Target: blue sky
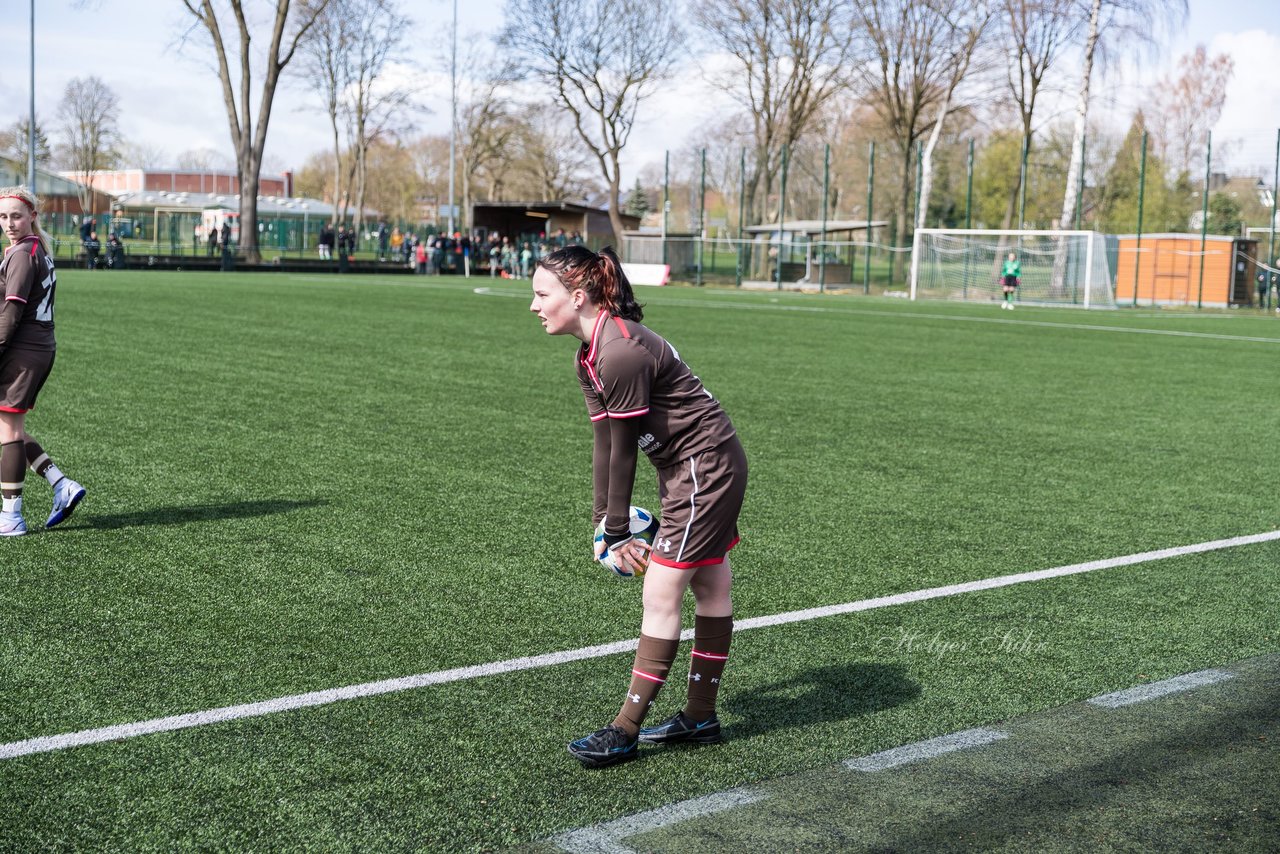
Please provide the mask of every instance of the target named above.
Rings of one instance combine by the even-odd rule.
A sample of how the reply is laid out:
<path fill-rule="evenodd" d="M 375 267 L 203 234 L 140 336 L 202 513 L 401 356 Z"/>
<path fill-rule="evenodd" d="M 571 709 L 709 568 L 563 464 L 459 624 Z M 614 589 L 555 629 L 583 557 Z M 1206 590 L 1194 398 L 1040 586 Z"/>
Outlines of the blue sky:
<path fill-rule="evenodd" d="M 57 102 L 69 78 L 95 73 L 120 95 L 122 131 L 176 157 L 180 151 L 207 147 L 230 153 L 227 123 L 217 80 L 199 44 L 179 44 L 188 14 L 176 0 L 40 0 L 37 4 L 37 108 L 44 126 L 52 127 Z M 1271 166 L 1280 119 L 1280 0 L 1191 0 L 1189 21 L 1157 55 L 1144 58 L 1139 67 L 1115 68 L 1095 84 L 1094 114 L 1125 125 L 1150 81 L 1172 68 L 1178 56 L 1204 42 L 1212 53 L 1229 52 L 1236 61 L 1236 72 L 1214 140 L 1242 168 Z M 679 148 L 686 132 L 705 122 L 717 99 L 695 74 L 687 74 L 644 107 L 624 161 L 625 183 L 645 164 L 660 163 L 664 147 Z M 278 94 L 269 134 L 266 162 L 269 169 L 298 168 L 309 154 L 328 147 L 327 121 L 304 84 L 291 80 Z M 428 105 L 434 111 L 421 120 L 424 130 L 442 133 L 447 130 L 447 69 L 441 52 L 451 13 L 450 0 L 405 0 L 402 7 L 413 10 L 416 77 L 441 95 Z M 0 10 L 9 31 L 20 30 L 20 59 L 12 53 L 0 75 L 0 125 L 6 126 L 26 114 L 28 79 L 26 48 L 27 0 L 0 0 Z M 467 0 L 458 4 L 463 35 L 495 31 L 503 6 L 501 0 Z"/>

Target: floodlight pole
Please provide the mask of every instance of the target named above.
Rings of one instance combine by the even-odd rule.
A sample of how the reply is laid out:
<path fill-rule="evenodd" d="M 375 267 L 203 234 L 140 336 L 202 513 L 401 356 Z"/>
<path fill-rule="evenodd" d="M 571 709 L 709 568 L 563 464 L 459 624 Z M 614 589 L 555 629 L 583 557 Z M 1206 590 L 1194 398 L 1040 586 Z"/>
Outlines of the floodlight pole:
<path fill-rule="evenodd" d="M 451 45 L 451 117 L 449 163 L 449 202 L 448 233 L 450 237 L 454 236 L 456 225 L 455 171 L 456 157 L 457 95 L 456 55 L 457 51 L 457 27 L 458 23 L 457 0 L 453 0 L 452 12 L 453 10 Z"/>
<path fill-rule="evenodd" d="M 36 195 L 36 153 L 35 149 L 36 129 L 35 64 L 35 1 L 31 0 L 29 5 L 30 37 L 30 73 L 28 145 L 28 188 L 32 194 Z"/>
<path fill-rule="evenodd" d="M 1205 263 L 1206 239 L 1208 219 L 1207 203 L 1211 173 L 1211 157 L 1212 135 L 1210 130 L 1207 134 L 1206 147 L 1206 164 L 1204 182 L 1202 194 L 1202 216 L 1200 250 L 1199 283 L 1197 302 L 1197 309 L 1202 309 L 1204 267 Z"/>

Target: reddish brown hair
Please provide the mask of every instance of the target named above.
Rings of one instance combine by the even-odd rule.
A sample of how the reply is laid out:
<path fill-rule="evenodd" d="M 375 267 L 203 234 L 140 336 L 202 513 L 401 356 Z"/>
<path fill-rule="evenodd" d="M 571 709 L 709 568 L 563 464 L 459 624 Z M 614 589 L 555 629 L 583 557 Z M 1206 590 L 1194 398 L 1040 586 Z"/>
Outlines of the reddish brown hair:
<path fill-rule="evenodd" d="M 567 290 L 582 289 L 593 303 L 615 316 L 638 322 L 643 319 L 643 308 L 636 300 L 632 287 L 623 270 L 619 258 L 611 247 L 606 247 L 598 254 L 580 245 L 571 245 L 552 252 L 538 262 L 538 266 L 552 272 Z"/>

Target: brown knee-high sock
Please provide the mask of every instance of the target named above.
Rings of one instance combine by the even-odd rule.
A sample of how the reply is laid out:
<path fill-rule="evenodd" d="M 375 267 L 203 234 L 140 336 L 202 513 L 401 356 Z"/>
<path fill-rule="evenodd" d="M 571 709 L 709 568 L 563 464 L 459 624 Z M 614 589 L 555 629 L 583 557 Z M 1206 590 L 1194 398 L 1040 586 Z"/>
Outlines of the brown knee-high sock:
<path fill-rule="evenodd" d="M 661 639 L 641 634 L 632 673 L 632 678 L 627 698 L 613 724 L 624 729 L 633 736 L 637 734 L 648 711 L 665 681 L 677 653 L 679 639 Z"/>
<path fill-rule="evenodd" d="M 25 455 L 29 467 L 39 475 L 46 478 L 51 485 L 55 485 L 63 476 L 46 452 L 36 441 L 29 438 L 25 441 Z"/>
<path fill-rule="evenodd" d="M 23 442 L 21 440 L 0 445 L 0 496 L 3 496 L 4 511 L 20 511 L 23 488 L 27 463 Z"/>
<path fill-rule="evenodd" d="M 696 615 L 694 644 L 691 652 L 687 702 L 684 712 L 685 717 L 696 722 L 705 721 L 715 714 L 716 700 L 731 643 L 733 620 L 732 616 L 714 617 Z"/>

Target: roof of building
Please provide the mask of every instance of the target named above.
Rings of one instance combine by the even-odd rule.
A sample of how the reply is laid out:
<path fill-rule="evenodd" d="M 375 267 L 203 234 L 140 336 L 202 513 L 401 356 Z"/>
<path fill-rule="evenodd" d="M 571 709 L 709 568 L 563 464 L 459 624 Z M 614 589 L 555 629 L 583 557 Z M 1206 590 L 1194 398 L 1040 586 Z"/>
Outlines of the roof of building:
<path fill-rule="evenodd" d="M 110 193 L 115 199 L 115 204 L 122 208 L 136 208 L 198 211 L 212 209 L 238 211 L 241 197 L 237 194 L 192 193 L 161 191 L 121 191 Z M 335 207 L 328 202 L 304 197 L 284 197 L 259 195 L 257 209 L 260 216 L 276 214 L 331 216 L 336 213 Z M 372 212 L 366 209 L 367 214 Z"/>
<path fill-rule="evenodd" d="M 81 185 L 55 172 L 37 167 L 36 191 L 40 196 L 74 196 L 83 189 Z M 17 186 L 26 184 L 27 164 L 8 157 L 0 157 L 0 186 Z"/>
<path fill-rule="evenodd" d="M 744 229 L 749 234 L 767 234 L 782 231 L 788 233 L 798 233 L 810 235 L 844 231 L 859 231 L 888 226 L 888 221 L 844 220 L 829 220 L 824 223 L 820 220 L 791 220 L 782 222 L 781 227 L 776 223 L 751 226 Z"/>

